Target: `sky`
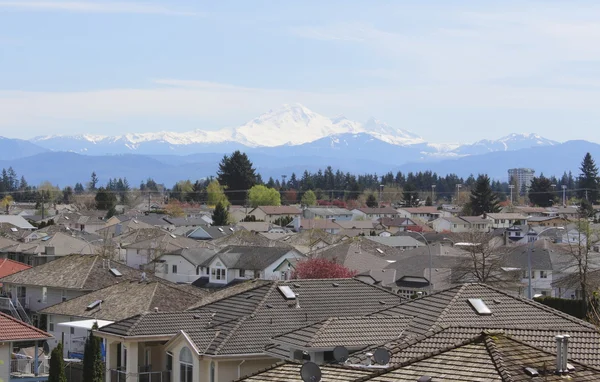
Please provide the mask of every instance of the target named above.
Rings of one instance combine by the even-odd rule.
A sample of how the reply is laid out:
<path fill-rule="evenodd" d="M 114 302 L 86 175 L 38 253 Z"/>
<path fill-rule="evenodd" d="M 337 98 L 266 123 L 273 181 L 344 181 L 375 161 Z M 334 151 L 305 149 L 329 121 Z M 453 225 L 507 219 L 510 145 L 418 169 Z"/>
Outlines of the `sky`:
<path fill-rule="evenodd" d="M 406 129 L 436 143 L 467 143 L 482 139 L 494 139 L 512 133 L 536 133 L 554 140 L 586 139 L 600 143 L 600 109 L 598 105 L 600 87 L 600 3 L 593 1 L 404 1 L 400 0 L 338 1 L 290 1 L 232 0 L 218 2 L 177 0 L 146 2 L 0 0 L 0 136 L 23 138 L 53 134 L 94 134 L 115 135 L 130 132 L 209 130 L 240 125 L 262 113 L 286 103 L 300 103 L 318 113 L 332 117 L 340 114 L 362 122 L 373 116 L 393 126 Z"/>

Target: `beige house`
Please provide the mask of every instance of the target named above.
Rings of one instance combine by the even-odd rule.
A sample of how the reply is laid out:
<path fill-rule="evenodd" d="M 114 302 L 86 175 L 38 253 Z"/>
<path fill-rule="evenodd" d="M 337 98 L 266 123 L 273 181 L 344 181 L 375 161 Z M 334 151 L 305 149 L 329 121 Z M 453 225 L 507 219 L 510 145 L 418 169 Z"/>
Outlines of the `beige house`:
<path fill-rule="evenodd" d="M 248 215 L 253 216 L 257 219 L 268 223 L 273 223 L 280 218 L 291 217 L 292 219 L 301 216 L 302 212 L 299 208 L 291 206 L 260 206 L 253 209 Z"/>

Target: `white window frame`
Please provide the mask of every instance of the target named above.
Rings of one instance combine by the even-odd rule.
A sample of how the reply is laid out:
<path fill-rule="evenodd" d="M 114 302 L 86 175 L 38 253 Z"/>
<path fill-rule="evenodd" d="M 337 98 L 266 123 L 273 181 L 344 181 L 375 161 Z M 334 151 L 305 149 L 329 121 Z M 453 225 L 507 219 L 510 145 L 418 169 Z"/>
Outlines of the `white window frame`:
<path fill-rule="evenodd" d="M 54 330 L 54 316 L 52 315 L 48 315 L 47 318 L 48 330 L 51 332 L 55 331 Z"/>
<path fill-rule="evenodd" d="M 43 303 L 47 303 L 48 291 L 47 287 L 43 286 L 45 287 L 42 287 L 42 291 L 41 302 Z"/>

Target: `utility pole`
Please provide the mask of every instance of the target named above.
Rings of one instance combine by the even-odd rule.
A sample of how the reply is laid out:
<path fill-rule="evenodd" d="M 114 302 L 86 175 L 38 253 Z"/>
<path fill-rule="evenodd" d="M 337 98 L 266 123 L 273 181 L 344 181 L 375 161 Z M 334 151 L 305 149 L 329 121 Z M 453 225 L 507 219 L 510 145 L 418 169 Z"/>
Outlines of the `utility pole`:
<path fill-rule="evenodd" d="M 379 188 L 379 207 L 382 207 L 382 197 L 384 186 L 385 185 L 380 185 Z"/>
<path fill-rule="evenodd" d="M 515 187 L 515 185 L 513 184 L 511 184 L 508 186 L 510 190 L 510 202 L 512 206 L 513 203 L 513 190 Z"/>
<path fill-rule="evenodd" d="M 455 204 L 459 205 L 460 201 L 460 189 L 462 186 L 462 184 L 458 184 L 456 185 L 457 189 L 457 203 Z"/>
<path fill-rule="evenodd" d="M 436 185 L 434 184 L 432 185 L 431 186 L 432 190 L 431 195 L 432 205 L 435 199 L 434 196 L 435 198 L 435 191 Z"/>
<path fill-rule="evenodd" d="M 41 210 L 42 220 L 43 220 L 45 216 L 44 203 L 45 203 L 44 198 L 44 192 L 42 189 L 41 193 L 42 201 L 41 206 Z"/>
<path fill-rule="evenodd" d="M 562 186 L 563 194 L 563 207 L 566 207 L 566 193 L 567 185 L 562 185 L 561 188 Z"/>

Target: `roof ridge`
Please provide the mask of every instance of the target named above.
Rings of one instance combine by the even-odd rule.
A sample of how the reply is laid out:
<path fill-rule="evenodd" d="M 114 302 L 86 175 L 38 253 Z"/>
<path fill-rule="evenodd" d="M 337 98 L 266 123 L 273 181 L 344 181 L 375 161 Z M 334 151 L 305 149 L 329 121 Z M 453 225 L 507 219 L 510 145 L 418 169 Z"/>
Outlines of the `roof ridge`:
<path fill-rule="evenodd" d="M 252 311 L 251 315 L 253 315 L 261 308 L 265 305 L 267 299 L 278 285 L 278 283 L 277 282 L 273 282 L 261 300 L 256 306 L 254 310 Z"/>
<path fill-rule="evenodd" d="M 53 336 L 50 334 L 34 326 L 24 322 L 12 316 L 2 312 L 0 312 L 0 317 L 3 317 L 8 319 L 16 323 L 26 327 L 31 330 L 33 330 L 49 338 Z"/>
<path fill-rule="evenodd" d="M 483 335 L 484 343 L 494 365 L 501 377 L 502 381 L 511 382 L 514 380 L 505 365 L 503 357 L 503 353 L 499 350 L 493 337 L 487 333 L 484 332 Z"/>
<path fill-rule="evenodd" d="M 325 320 L 321 326 L 312 337 L 310 342 L 306 345 L 308 345 L 312 347 L 315 338 L 319 338 L 323 332 L 332 322 L 337 320 L 337 317 L 331 317 L 326 320 Z"/>
<path fill-rule="evenodd" d="M 99 257 L 99 255 L 94 255 L 94 258 L 90 267 L 85 277 L 84 277 L 80 286 L 80 288 L 84 289 L 83 288 L 85 285 L 95 265 L 97 260 Z"/>
<path fill-rule="evenodd" d="M 433 322 L 432 326 L 437 325 L 435 326 L 439 326 L 438 324 L 448 313 L 450 309 L 457 301 L 459 297 L 467 286 L 471 284 L 462 284 L 458 289 L 455 294 L 450 301 L 444 308 L 437 317 L 437 319 Z M 426 295 L 425 298 L 427 297 Z"/>
<path fill-rule="evenodd" d="M 159 282 L 156 282 L 152 291 L 152 294 L 149 299 L 147 309 L 145 310 L 149 311 L 153 308 L 151 306 L 154 299 L 155 295 L 158 288 L 160 284 Z"/>
<path fill-rule="evenodd" d="M 251 316 L 242 316 L 238 321 L 232 328 L 229 332 L 227 336 L 223 339 L 217 347 L 214 352 L 214 355 L 217 355 L 227 342 L 241 326 L 243 322 L 245 322 Z"/>

